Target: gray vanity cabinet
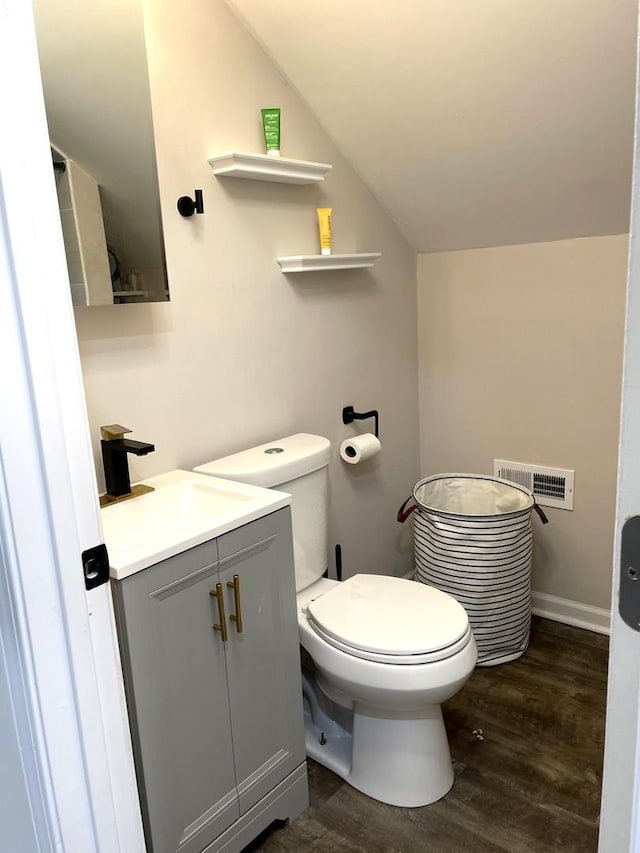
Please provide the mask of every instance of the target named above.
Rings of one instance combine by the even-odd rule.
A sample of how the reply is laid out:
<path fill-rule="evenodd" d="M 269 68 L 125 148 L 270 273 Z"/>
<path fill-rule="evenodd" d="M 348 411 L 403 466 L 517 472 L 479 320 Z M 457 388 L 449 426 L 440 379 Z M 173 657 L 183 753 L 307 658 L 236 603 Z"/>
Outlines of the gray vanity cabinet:
<path fill-rule="evenodd" d="M 242 633 L 237 632 L 237 623 L 229 623 L 229 638 L 225 646 L 236 775 L 241 815 L 247 811 L 305 759 L 304 733 L 295 587 L 291 538 L 274 528 L 273 515 L 223 536 L 218 540 L 220 576 L 229 610 L 235 606 L 232 584 L 234 573 L 239 576 L 241 593 Z"/>
<path fill-rule="evenodd" d="M 285 508 L 119 581 L 112 582 L 142 809 L 148 848 L 153 853 L 192 853 L 240 850 L 274 818 L 296 815 L 277 812 L 270 817 L 269 804 L 277 799 L 273 791 L 296 787 L 297 814 L 306 803 L 305 758 L 297 624 L 289 509 Z M 215 593 L 216 585 L 221 583 L 227 639 L 212 626 L 221 622 Z M 242 628 L 235 619 L 239 602 Z"/>

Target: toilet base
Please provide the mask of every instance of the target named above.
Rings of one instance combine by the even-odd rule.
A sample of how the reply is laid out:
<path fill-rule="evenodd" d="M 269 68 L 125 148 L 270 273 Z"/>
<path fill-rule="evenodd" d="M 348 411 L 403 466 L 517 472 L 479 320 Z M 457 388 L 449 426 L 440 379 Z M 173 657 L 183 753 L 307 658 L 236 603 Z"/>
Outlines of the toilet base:
<path fill-rule="evenodd" d="M 441 799 L 451 788 L 454 777 L 448 742 L 440 705 L 424 707 L 419 714 L 413 713 L 391 715 L 379 710 L 356 703 L 350 719 L 339 723 L 327 716 L 325 709 L 318 715 L 318 705 L 308 693 L 310 685 L 306 682 L 305 687 L 305 711 L 305 742 L 307 755 L 334 772 L 355 788 L 375 799 L 388 804 L 405 807 L 420 807 Z M 313 691 L 320 689 L 314 684 Z"/>

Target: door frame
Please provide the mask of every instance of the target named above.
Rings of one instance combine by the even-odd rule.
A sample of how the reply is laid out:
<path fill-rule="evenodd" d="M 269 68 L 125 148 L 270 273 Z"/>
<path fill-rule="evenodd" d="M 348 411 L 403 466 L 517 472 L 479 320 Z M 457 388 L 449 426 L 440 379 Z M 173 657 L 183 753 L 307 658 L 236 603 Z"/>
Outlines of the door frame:
<path fill-rule="evenodd" d="M 15 722 L 24 756 L 23 771 L 33 802 L 41 805 L 34 821 L 42 849 L 141 853 L 145 850 L 121 672 L 108 584 L 86 592 L 80 554 L 103 541 L 93 460 L 45 114 L 32 9 L 24 0 L 5 0 L 0 6 L 0 79 L 13 82 L 0 88 L 0 347 L 3 369 L 0 398 L 0 541 L 5 569 L 2 606 L 7 617 L 2 624 L 0 638 L 9 670 Z"/>
<path fill-rule="evenodd" d="M 609 668 L 605 732 L 605 747 L 599 843 L 599 853 L 622 853 L 626 851 L 640 851 L 639 806 L 640 802 L 640 634 L 622 621 L 619 612 L 621 530 L 625 521 L 629 516 L 640 515 L 640 176 L 640 120 L 638 108 L 640 53 L 636 55 L 636 105 L 633 174 L 622 385 L 616 510 L 613 563 Z"/>

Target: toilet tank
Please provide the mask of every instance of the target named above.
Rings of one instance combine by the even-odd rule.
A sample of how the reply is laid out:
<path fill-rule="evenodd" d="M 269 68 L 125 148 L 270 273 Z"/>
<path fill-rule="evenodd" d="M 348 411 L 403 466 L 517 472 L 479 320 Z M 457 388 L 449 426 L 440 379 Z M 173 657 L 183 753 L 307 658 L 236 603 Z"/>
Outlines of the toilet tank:
<path fill-rule="evenodd" d="M 330 442 L 326 438 L 311 434 L 299 433 L 230 455 L 194 468 L 196 472 L 287 492 L 292 495 L 292 518 L 296 590 L 301 591 L 322 576 L 328 567 L 328 487 L 327 467 L 330 460 Z"/>

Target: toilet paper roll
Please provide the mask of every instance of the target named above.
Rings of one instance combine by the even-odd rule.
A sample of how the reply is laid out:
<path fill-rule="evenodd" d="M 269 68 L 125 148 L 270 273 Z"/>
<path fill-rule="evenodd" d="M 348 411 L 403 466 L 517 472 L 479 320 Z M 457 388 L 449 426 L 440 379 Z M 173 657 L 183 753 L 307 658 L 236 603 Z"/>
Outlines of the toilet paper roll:
<path fill-rule="evenodd" d="M 340 455 L 343 460 L 350 464 L 357 464 L 371 458 L 379 453 L 381 449 L 381 444 L 378 438 L 369 432 L 356 437 L 348 439 L 342 442 L 340 449 Z"/>

